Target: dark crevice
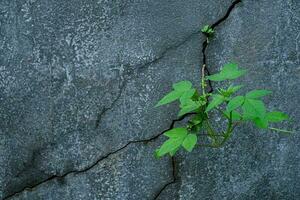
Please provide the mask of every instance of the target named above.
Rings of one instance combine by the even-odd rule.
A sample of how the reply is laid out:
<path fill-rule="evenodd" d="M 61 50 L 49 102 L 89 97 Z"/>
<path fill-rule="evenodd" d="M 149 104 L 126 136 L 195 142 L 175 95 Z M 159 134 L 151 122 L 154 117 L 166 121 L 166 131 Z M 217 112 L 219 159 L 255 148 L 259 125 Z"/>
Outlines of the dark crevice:
<path fill-rule="evenodd" d="M 214 29 L 228 18 L 230 14 L 237 4 L 243 2 L 240 0 L 235 0 L 229 7 L 227 10 L 225 15 L 219 19 L 214 23 L 211 25 L 209 26 L 213 29 Z M 206 52 L 206 50 L 208 46 L 208 38 L 206 38 L 204 42 L 202 44 L 202 58 L 203 56 L 202 62 L 206 67 L 205 66 L 206 75 L 210 75 L 210 72 L 207 65 Z M 212 84 L 210 80 L 208 80 L 208 84 L 209 88 L 208 93 L 214 92 L 213 91 L 213 89 Z"/>
<path fill-rule="evenodd" d="M 180 42 L 165 49 L 159 56 L 148 62 L 143 64 L 133 66 L 131 71 L 130 69 L 126 74 L 127 77 L 124 76 L 116 98 L 113 101 L 109 107 L 105 107 L 101 109 L 101 110 L 97 116 L 97 118 L 95 122 L 95 129 L 97 129 L 100 125 L 102 119 L 105 114 L 113 108 L 120 98 L 127 84 L 129 77 L 135 68 L 141 69 L 145 68 L 150 65 L 156 63 L 160 60 L 166 55 L 168 51 L 173 50 L 179 47 L 184 44 L 191 39 L 196 35 L 200 33 L 200 31 L 199 31 L 192 33 L 186 37 Z M 33 185 L 23 187 L 21 190 L 14 192 L 3 198 L 3 200 L 9 199 L 18 194 L 22 193 L 23 191 L 36 189 L 35 188 L 38 186 L 42 184 L 51 180 L 56 179 L 63 178 L 69 174 L 75 173 L 79 173 L 84 172 L 92 168 L 100 162 L 111 155 L 116 153 L 122 150 L 132 143 L 147 142 L 149 142 L 156 139 L 160 136 L 165 132 L 173 128 L 176 122 L 182 120 L 186 117 L 195 113 L 191 113 L 184 115 L 181 117 L 172 121 L 169 129 L 166 130 L 157 135 L 153 136 L 152 138 L 141 140 L 133 141 L 129 141 L 127 144 L 120 148 L 115 151 L 111 152 L 97 160 L 91 165 L 86 168 L 82 170 L 73 170 L 65 173 L 61 175 L 54 175 L 47 178 Z"/>
<path fill-rule="evenodd" d="M 219 25 L 223 22 L 228 18 L 230 14 L 237 4 L 242 2 L 242 0 L 235 0 L 230 6 L 227 10 L 226 14 L 221 18 L 216 21 L 216 22 L 211 25 L 211 29 L 212 27 L 213 29 Z"/>
<path fill-rule="evenodd" d="M 176 44 L 166 48 L 159 56 L 148 62 L 143 64 L 139 64 L 134 66 L 128 66 L 132 68 L 128 74 L 128 76 L 129 78 L 132 72 L 133 74 L 134 69 L 138 69 L 141 70 L 148 67 L 149 66 L 156 63 L 166 56 L 166 54 L 171 50 L 172 50 L 176 49 L 184 44 L 188 41 L 192 39 L 193 37 L 194 36 L 200 33 L 200 31 L 197 31 L 192 33 L 186 37 L 180 42 Z M 107 112 L 108 111 L 112 109 L 117 102 L 121 96 L 127 84 L 127 78 L 125 77 L 121 84 L 121 86 L 120 88 L 117 96 L 109 107 L 106 107 L 102 108 L 98 115 L 95 123 L 95 128 L 97 129 L 99 126 L 101 122 L 102 118 Z"/>
<path fill-rule="evenodd" d="M 172 166 L 172 180 L 164 185 L 158 192 L 155 196 L 154 199 L 154 200 L 158 199 L 158 198 L 165 189 L 170 185 L 176 183 L 177 179 L 177 176 L 176 163 L 175 157 L 173 157 L 171 158 Z"/>
<path fill-rule="evenodd" d="M 155 140 L 165 133 L 165 132 L 170 130 L 174 127 L 175 123 L 184 119 L 189 116 L 190 116 L 196 113 L 188 113 L 177 119 L 173 120 L 172 120 L 171 124 L 168 129 L 167 129 L 160 133 L 159 134 L 147 139 L 137 140 L 130 141 L 120 148 L 103 156 L 88 166 L 82 169 L 69 171 L 61 175 L 55 175 L 48 177 L 48 178 L 33 185 L 24 187 L 24 188 L 19 191 L 13 193 L 3 198 L 3 200 L 6 200 L 11 198 L 25 191 L 31 191 L 35 189 L 39 186 L 49 181 L 57 179 L 61 180 L 67 176 L 71 174 L 75 174 L 82 173 L 86 172 L 94 167 L 102 161 L 109 157 L 110 156 L 117 153 L 121 151 L 127 147 L 132 144 L 141 143 L 148 143 Z M 174 174 L 173 172 L 173 177 L 175 177 Z"/>
<path fill-rule="evenodd" d="M 148 66 L 156 63 L 160 60 L 171 50 L 172 50 L 176 49 L 184 44 L 188 41 L 192 39 L 195 35 L 199 34 L 202 31 L 195 31 L 186 37 L 180 42 L 174 45 L 167 47 L 159 56 L 148 62 L 143 64 L 139 64 L 131 67 L 134 69 L 136 68 L 141 69 L 148 67 Z M 125 79 L 121 85 L 119 92 L 117 96 L 113 102 L 110 107 L 106 108 L 105 106 L 97 116 L 95 128 L 98 128 L 100 124 L 102 116 L 108 111 L 112 109 L 120 97 L 126 85 L 127 80 Z M 225 15 L 210 26 L 213 28 L 217 27 L 217 26 L 228 18 L 232 10 L 234 9 L 235 5 L 241 2 L 241 0 L 235 0 L 228 9 Z M 208 45 L 207 40 L 206 38 L 202 45 L 203 64 L 206 64 L 206 54 L 205 52 Z M 213 92 L 213 88 L 211 82 L 211 81 L 208 81 L 210 89 L 209 92 Z M 207 75 L 211 75 L 207 67 L 205 68 Z"/>
<path fill-rule="evenodd" d="M 24 187 L 24 188 L 7 196 L 2 199 L 6 200 L 20 194 L 25 191 L 31 191 L 35 189 L 39 186 L 49 181 L 57 179 L 61 180 L 62 179 L 71 174 L 76 174 L 83 173 L 91 169 L 104 160 L 110 156 L 117 153 L 121 151 L 127 147 L 131 144 L 140 143 L 147 143 L 152 141 L 160 137 L 164 133 L 169 130 L 173 128 L 176 122 L 180 121 L 191 115 L 196 113 L 188 113 L 179 118 L 172 121 L 170 127 L 162 132 L 148 139 L 136 140 L 130 141 L 120 148 L 103 156 L 88 166 L 82 169 L 69 171 L 61 175 L 55 175 L 48 177 L 48 178 L 33 185 Z M 195 35 L 199 34 L 201 32 L 199 31 L 193 33 L 186 37 L 183 41 L 165 49 L 160 56 L 147 63 L 141 65 L 137 65 L 134 67 L 143 68 L 157 62 L 158 61 L 165 56 L 168 51 L 179 47 L 191 39 Z M 123 91 L 126 86 L 127 82 L 126 78 L 123 80 L 117 96 L 112 103 L 110 107 L 102 109 L 98 115 L 96 121 L 96 128 L 98 127 L 101 121 L 103 115 L 108 111 L 112 109 L 121 96 Z M 156 195 L 154 199 L 157 199 L 164 190 L 170 185 L 176 182 L 177 178 L 176 161 L 174 157 L 172 157 L 172 180 L 163 186 Z M 214 29 L 228 18 L 231 12 L 237 4 L 241 2 L 241 0 L 235 0 L 228 9 L 225 15 L 210 26 Z M 208 44 L 206 39 L 202 44 L 202 48 L 203 64 L 207 65 L 206 56 L 206 51 Z M 211 83 L 209 82 L 210 92 L 214 91 L 213 90 Z M 208 76 L 210 73 L 206 66 L 206 72 Z"/>
<path fill-rule="evenodd" d="M 163 191 L 170 185 L 176 183 L 176 182 L 178 178 L 178 173 L 176 169 L 176 162 L 174 157 L 172 157 L 172 173 L 173 175 L 172 180 L 164 185 L 155 196 L 154 199 L 154 200 L 158 199 L 158 198 Z M 214 29 L 218 26 L 228 18 L 230 14 L 237 4 L 243 2 L 240 0 L 235 0 L 229 7 L 226 12 L 226 14 L 211 25 L 209 26 Z M 207 66 L 207 61 L 206 50 L 208 46 L 208 38 L 206 35 L 206 38 L 204 42 L 202 44 L 202 64 L 206 66 L 205 69 L 206 74 L 210 76 L 210 72 Z M 208 84 L 209 88 L 208 92 L 210 93 L 214 91 L 213 90 L 212 84 L 210 80 L 208 80 Z M 184 118 L 186 117 L 185 115 Z"/>
<path fill-rule="evenodd" d="M 120 98 L 122 94 L 124 89 L 125 89 L 127 83 L 127 79 L 124 79 L 121 84 L 120 89 L 119 87 L 119 91 L 116 98 L 113 101 L 110 106 L 111 107 L 106 107 L 102 108 L 101 112 L 99 112 L 98 116 L 97 114 L 97 118 L 95 124 L 95 128 L 96 130 L 99 126 L 103 116 L 108 112 L 106 111 L 110 111 L 115 105 Z"/>

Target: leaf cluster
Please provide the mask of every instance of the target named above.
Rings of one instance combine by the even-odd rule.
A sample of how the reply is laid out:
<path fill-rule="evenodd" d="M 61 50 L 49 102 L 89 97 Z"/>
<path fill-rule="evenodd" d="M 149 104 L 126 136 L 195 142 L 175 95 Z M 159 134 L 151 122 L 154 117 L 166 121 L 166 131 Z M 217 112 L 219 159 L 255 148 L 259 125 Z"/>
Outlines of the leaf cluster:
<path fill-rule="evenodd" d="M 206 36 L 210 38 L 213 37 L 214 33 L 213 27 L 212 29 L 209 25 L 205 25 L 201 30 L 202 33 L 206 35 Z"/>
<path fill-rule="evenodd" d="M 194 113 L 194 115 L 187 123 L 185 127 L 174 128 L 163 134 L 168 138 L 161 147 L 157 149 L 155 153 L 156 157 L 161 157 L 167 154 L 173 156 L 181 147 L 190 153 L 197 144 L 198 138 L 201 136 L 207 136 L 210 142 L 207 144 L 198 144 L 199 146 L 220 147 L 229 139 L 236 126 L 249 121 L 259 128 L 264 129 L 269 128 L 273 130 L 285 131 L 268 126 L 272 123 L 280 122 L 288 119 L 288 115 L 279 111 L 268 111 L 263 101 L 264 97 L 271 94 L 272 92 L 268 90 L 260 89 L 250 91 L 243 95 L 237 95 L 238 91 L 244 86 L 240 85 L 235 85 L 231 84 L 228 88 L 219 88 L 216 93 L 199 93 L 197 89 L 193 87 L 191 81 L 180 81 L 180 82 L 173 84 L 172 91 L 165 95 L 158 103 L 156 107 L 171 103 L 172 102 L 179 101 L 179 110 L 178 117 L 190 113 Z M 247 71 L 239 68 L 237 64 L 233 63 L 225 64 L 220 72 L 206 77 L 206 80 L 215 81 L 229 81 L 240 77 L 246 74 Z M 211 124 L 210 113 L 217 111 L 227 122 L 226 128 L 224 130 L 216 131 Z"/>

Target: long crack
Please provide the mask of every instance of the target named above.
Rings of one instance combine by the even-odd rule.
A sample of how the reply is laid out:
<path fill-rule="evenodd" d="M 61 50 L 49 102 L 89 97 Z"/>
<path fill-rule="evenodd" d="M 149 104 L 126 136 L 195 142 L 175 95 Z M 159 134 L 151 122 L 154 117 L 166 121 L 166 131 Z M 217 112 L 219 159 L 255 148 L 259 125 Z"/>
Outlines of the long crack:
<path fill-rule="evenodd" d="M 121 151 L 127 147 L 132 144 L 141 143 L 146 143 L 146 144 L 157 139 L 158 138 L 166 132 L 170 130 L 174 127 L 175 123 L 184 119 L 188 116 L 195 114 L 196 113 L 188 113 L 177 119 L 173 120 L 169 128 L 160 133 L 159 134 L 147 139 L 137 140 L 130 141 L 124 145 L 120 148 L 103 156 L 98 159 L 93 163 L 86 167 L 82 169 L 69 171 L 61 175 L 56 175 L 50 176 L 50 177 L 31 186 L 27 186 L 22 189 L 22 190 L 15 192 L 14 193 L 3 198 L 3 200 L 6 200 L 11 198 L 25 191 L 31 191 L 35 189 L 39 186 L 49 181 L 56 179 L 61 179 L 71 174 L 76 174 L 86 172 L 94 167 L 102 161 L 109 157 L 110 156 L 117 153 Z"/>
<path fill-rule="evenodd" d="M 173 128 L 174 125 L 176 121 L 180 121 L 184 119 L 187 115 L 185 115 L 180 118 L 172 121 L 170 128 L 151 138 L 147 139 L 133 141 L 129 141 L 127 144 L 116 150 L 98 159 L 92 164 L 86 168 L 82 170 L 72 170 L 65 173 L 61 175 L 54 175 L 47 178 L 33 185 L 24 187 L 18 191 L 12 193 L 3 198 L 3 200 L 9 199 L 16 195 L 21 193 L 27 190 L 32 190 L 42 184 L 48 181 L 52 180 L 56 178 L 62 178 L 68 175 L 68 174 L 84 172 L 90 169 L 106 158 L 113 154 L 117 153 L 125 148 L 129 145 L 133 143 L 145 142 L 155 140 L 165 132 Z M 166 48 L 159 56 L 148 62 L 143 64 L 136 65 L 132 67 L 133 71 L 135 68 L 142 69 L 147 68 L 149 65 L 157 63 L 160 60 L 165 57 L 166 54 L 171 50 L 173 50 L 179 47 L 184 44 L 191 39 L 196 35 L 200 33 L 200 31 L 197 31 L 192 33 L 186 37 L 180 42 L 176 44 Z M 121 84 L 119 91 L 116 98 L 113 101 L 110 106 L 106 108 L 106 107 L 102 109 L 100 113 L 98 114 L 95 126 L 95 128 L 98 128 L 104 115 L 113 108 L 120 98 L 123 92 L 126 87 L 128 81 L 128 77 L 124 77 L 124 79 Z M 132 72 L 132 70 L 126 74 L 129 78 Z"/>
<path fill-rule="evenodd" d="M 179 47 L 183 45 L 188 41 L 194 36 L 200 33 L 200 31 L 195 31 L 186 37 L 180 42 L 176 44 L 166 48 L 165 49 L 159 56 L 148 62 L 147 63 L 138 65 L 132 66 L 132 69 L 139 68 L 137 69 L 142 69 L 146 68 L 151 65 L 156 63 L 166 56 L 166 54 L 171 50 L 177 49 Z M 120 98 L 127 84 L 128 78 L 124 78 L 124 79 L 121 84 L 119 91 L 116 98 L 113 100 L 112 104 L 108 107 L 103 108 L 99 113 L 96 120 L 95 128 L 98 128 L 101 122 L 103 116 L 109 111 L 113 108 Z M 130 73 L 132 73 L 131 71 L 128 75 L 130 78 Z"/>
<path fill-rule="evenodd" d="M 120 148 L 103 156 L 90 165 L 82 169 L 69 171 L 61 175 L 55 175 L 51 176 L 46 179 L 35 184 L 30 186 L 26 186 L 20 190 L 4 197 L 3 200 L 9 199 L 25 191 L 30 191 L 47 182 L 56 179 L 61 179 L 71 174 L 76 174 L 85 172 L 91 169 L 108 157 L 121 151 L 131 144 L 140 143 L 147 143 L 156 139 L 160 137 L 164 133 L 169 130 L 173 128 L 176 122 L 180 121 L 191 115 L 196 113 L 188 113 L 177 119 L 173 120 L 169 128 L 158 134 L 148 139 L 136 140 L 130 141 Z M 186 43 L 188 41 L 195 35 L 199 34 L 201 31 L 196 31 L 188 36 L 179 43 L 174 45 L 167 48 L 162 52 L 160 56 L 147 63 L 140 65 L 139 69 L 140 68 L 144 68 L 148 66 L 157 62 L 165 56 L 168 51 L 175 49 Z M 116 103 L 120 98 L 125 88 L 127 83 L 127 78 L 122 83 L 118 93 L 117 97 L 112 103 L 110 107 L 102 109 L 102 110 L 98 116 L 96 123 L 96 128 L 98 127 L 101 121 L 102 116 L 108 111 L 112 109 Z M 163 186 L 156 195 L 154 199 L 157 199 L 164 190 L 171 184 L 176 183 L 177 179 L 176 164 L 175 158 L 172 157 L 172 180 Z M 241 0 L 235 0 L 228 9 L 225 15 L 210 26 L 214 29 L 228 18 L 230 14 L 237 4 L 241 2 Z M 206 51 L 208 44 L 207 39 L 202 43 L 202 48 L 203 64 L 207 64 L 206 57 Z M 209 84 L 211 93 L 213 89 L 210 81 Z M 206 66 L 206 72 L 209 76 L 210 73 Z"/>
<path fill-rule="evenodd" d="M 164 185 L 158 192 L 155 196 L 154 199 L 155 200 L 157 200 L 163 191 L 170 185 L 176 183 L 177 179 L 176 162 L 175 157 L 172 157 L 171 162 L 172 160 L 172 180 Z"/>
<path fill-rule="evenodd" d="M 155 196 L 154 199 L 154 200 L 158 199 L 161 193 L 169 186 L 175 183 L 177 183 L 176 182 L 178 178 L 178 170 L 176 170 L 176 162 L 174 157 L 172 157 L 172 180 L 164 185 L 158 192 Z M 231 11 L 232 12 L 236 5 L 242 2 L 241 0 L 235 0 L 229 7 L 226 12 L 224 16 L 219 19 L 214 23 L 210 26 L 210 27 L 214 29 L 227 19 L 230 15 Z M 207 67 L 206 50 L 208 46 L 208 39 L 207 36 L 205 40 L 202 44 L 202 64 L 206 66 L 205 69 L 207 75 L 210 75 L 210 73 Z M 209 87 L 209 93 L 213 92 L 213 89 L 211 81 L 209 79 L 208 83 Z"/>

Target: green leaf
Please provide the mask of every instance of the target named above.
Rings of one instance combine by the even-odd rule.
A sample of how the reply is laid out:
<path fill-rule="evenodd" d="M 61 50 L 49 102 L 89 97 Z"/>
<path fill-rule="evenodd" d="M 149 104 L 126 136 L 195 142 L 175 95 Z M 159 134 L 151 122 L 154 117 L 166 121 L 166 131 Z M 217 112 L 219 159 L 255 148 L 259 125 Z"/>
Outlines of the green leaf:
<path fill-rule="evenodd" d="M 218 74 L 214 74 L 206 77 L 208 80 L 215 81 L 222 81 L 226 80 L 226 77 L 219 73 Z"/>
<path fill-rule="evenodd" d="M 196 144 L 197 142 L 197 136 L 194 134 L 189 134 L 184 140 L 182 144 L 183 147 L 189 152 L 191 152 Z"/>
<path fill-rule="evenodd" d="M 232 119 L 235 121 L 241 120 L 242 119 L 241 114 L 236 111 L 232 111 Z"/>
<path fill-rule="evenodd" d="M 169 152 L 170 156 L 174 156 L 176 153 L 180 148 L 180 146 L 175 149 Z"/>
<path fill-rule="evenodd" d="M 156 149 L 154 153 L 155 158 L 160 158 L 159 153 L 160 149 Z"/>
<path fill-rule="evenodd" d="M 237 96 L 233 98 L 232 98 L 227 105 L 226 111 L 227 110 L 229 112 L 236 109 L 237 108 L 241 106 L 244 102 L 245 98 L 242 96 Z"/>
<path fill-rule="evenodd" d="M 251 91 L 246 94 L 246 98 L 257 99 L 255 98 L 260 98 L 264 96 L 268 95 L 272 93 L 272 91 L 266 90 L 253 90 Z"/>
<path fill-rule="evenodd" d="M 189 121 L 194 125 L 200 124 L 203 120 L 203 116 L 202 116 L 198 114 L 198 115 L 195 116 Z"/>
<path fill-rule="evenodd" d="M 161 157 L 168 153 L 172 152 L 179 147 L 182 143 L 184 138 L 177 138 L 175 139 L 169 139 L 163 143 L 163 144 L 158 150 L 157 152 L 156 150 L 156 155 L 157 157 Z"/>
<path fill-rule="evenodd" d="M 206 32 L 209 30 L 209 25 L 205 25 L 201 30 L 201 32 L 205 33 Z"/>
<path fill-rule="evenodd" d="M 184 138 L 187 134 L 187 129 L 182 127 L 178 128 L 174 128 L 164 133 L 164 135 L 170 138 L 176 139 L 177 138 Z"/>
<path fill-rule="evenodd" d="M 267 113 L 266 117 L 269 122 L 279 122 L 285 120 L 289 119 L 288 118 L 288 115 L 284 113 L 278 111 L 275 111 Z"/>
<path fill-rule="evenodd" d="M 155 107 L 156 107 L 170 103 L 180 98 L 183 93 L 182 91 L 173 91 L 169 93 L 165 96 L 157 103 Z"/>
<path fill-rule="evenodd" d="M 238 65 L 235 63 L 228 63 L 224 65 L 221 71 L 221 73 L 226 73 L 226 74 L 231 72 L 234 71 L 238 71 Z"/>
<path fill-rule="evenodd" d="M 243 75 L 248 71 L 246 70 L 239 70 L 237 64 L 234 63 L 230 63 L 225 65 L 224 66 L 220 72 L 220 73 L 208 76 L 207 75 L 207 79 L 214 81 L 221 81 L 235 79 Z"/>
<path fill-rule="evenodd" d="M 212 96 L 213 98 L 212 100 L 207 107 L 205 111 L 206 112 L 207 112 L 216 107 L 222 103 L 224 102 L 225 98 L 222 96 L 217 94 Z"/>
<path fill-rule="evenodd" d="M 242 85 L 238 85 L 236 86 L 230 85 L 228 89 L 226 90 L 225 95 L 228 96 L 229 96 L 236 92 L 244 86 Z"/>
<path fill-rule="evenodd" d="M 244 75 L 245 73 L 246 75 L 247 70 L 240 70 L 238 71 L 231 72 L 227 74 L 226 75 L 226 79 L 233 80 L 231 79 L 235 79 L 239 77 Z"/>
<path fill-rule="evenodd" d="M 242 119 L 241 114 L 238 112 L 234 110 L 232 112 L 232 120 L 234 121 L 238 121 Z M 224 112 L 226 115 L 228 119 L 230 116 L 230 112 L 226 111 Z"/>
<path fill-rule="evenodd" d="M 258 128 L 260 128 L 264 129 L 268 128 L 268 119 L 267 121 L 266 117 L 262 118 L 255 118 L 253 121 Z"/>
<path fill-rule="evenodd" d="M 180 81 L 180 82 L 173 84 L 172 88 L 173 87 L 175 91 L 187 91 L 191 89 L 192 85 L 193 84 L 189 81 Z"/>
<path fill-rule="evenodd" d="M 183 106 L 184 105 L 188 103 L 187 101 L 189 101 L 194 95 L 196 91 L 195 89 L 191 89 L 189 90 L 184 92 L 180 98 L 180 102 Z"/>
<path fill-rule="evenodd" d="M 184 105 L 181 105 L 181 109 L 178 115 L 179 116 L 181 116 L 185 114 L 195 110 L 199 108 L 201 105 L 197 102 L 194 101 L 190 99 L 187 100 L 187 102 L 186 100 Z"/>
<path fill-rule="evenodd" d="M 201 32 L 206 34 L 211 35 L 215 32 L 214 31 L 209 25 L 205 25 L 201 30 Z"/>
<path fill-rule="evenodd" d="M 244 104 L 242 106 L 243 114 L 243 118 L 246 119 L 254 119 L 258 117 L 259 118 L 263 118 L 265 116 L 266 112 L 266 110 L 263 102 L 260 100 L 251 99 L 245 98 Z"/>

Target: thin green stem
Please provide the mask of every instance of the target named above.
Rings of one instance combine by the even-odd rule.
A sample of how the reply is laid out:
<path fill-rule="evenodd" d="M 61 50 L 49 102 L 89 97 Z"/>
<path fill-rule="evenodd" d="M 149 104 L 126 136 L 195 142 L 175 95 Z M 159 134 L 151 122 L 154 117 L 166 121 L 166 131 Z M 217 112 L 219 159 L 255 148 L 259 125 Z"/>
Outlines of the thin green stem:
<path fill-rule="evenodd" d="M 270 130 L 272 130 L 285 133 L 295 133 L 292 131 L 287 130 L 283 129 L 280 129 L 272 127 L 269 127 Z"/>

